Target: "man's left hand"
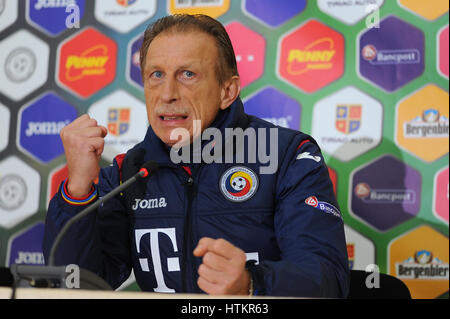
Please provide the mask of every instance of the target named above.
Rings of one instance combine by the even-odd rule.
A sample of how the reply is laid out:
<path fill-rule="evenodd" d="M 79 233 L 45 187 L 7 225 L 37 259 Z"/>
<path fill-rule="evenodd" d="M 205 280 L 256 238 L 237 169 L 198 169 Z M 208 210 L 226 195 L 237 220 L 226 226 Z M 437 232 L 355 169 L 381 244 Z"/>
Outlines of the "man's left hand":
<path fill-rule="evenodd" d="M 215 239 L 204 237 L 199 242 L 193 252 L 196 257 L 203 257 L 203 261 L 198 270 L 199 277 L 197 282 L 199 287 L 208 294 L 219 295 L 248 295 L 250 282 L 250 273 L 245 269 L 246 259 L 246 255 L 242 250 L 223 239 Z"/>

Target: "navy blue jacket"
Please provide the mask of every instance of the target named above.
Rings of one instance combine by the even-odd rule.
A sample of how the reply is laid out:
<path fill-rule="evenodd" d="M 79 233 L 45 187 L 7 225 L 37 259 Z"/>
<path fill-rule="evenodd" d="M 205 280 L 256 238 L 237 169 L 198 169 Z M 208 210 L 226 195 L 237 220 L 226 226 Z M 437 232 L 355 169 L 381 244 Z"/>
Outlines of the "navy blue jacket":
<path fill-rule="evenodd" d="M 169 150 L 149 127 L 144 140 L 123 156 L 117 156 L 112 165 L 101 169 L 97 191 L 99 196 L 103 196 L 138 170 L 145 161 L 153 160 L 160 164 L 160 169 L 144 183 L 137 184 L 105 204 L 95 212 L 73 225 L 61 243 L 55 259 L 56 264 L 77 264 L 96 273 L 116 288 L 127 279 L 133 267 L 138 286 L 145 291 L 202 293 L 197 284 L 197 270 L 202 261 L 191 253 L 201 237 L 223 238 L 247 253 L 247 265 L 252 275 L 256 294 L 278 296 L 347 297 L 349 283 L 349 270 L 343 224 L 326 165 L 319 148 L 313 138 L 300 132 L 275 126 L 258 118 L 245 114 L 241 100 L 237 99 L 229 108 L 220 112 L 212 125 L 225 134 L 225 128 L 254 128 L 259 138 L 261 129 L 278 128 L 278 168 L 275 174 L 261 174 L 261 167 L 269 165 L 260 162 L 258 157 L 253 161 L 246 147 L 234 149 L 234 159 L 243 150 L 246 163 L 186 163 L 174 164 L 169 157 Z M 46 261 L 55 237 L 66 221 L 85 207 L 73 206 L 62 198 L 61 189 L 50 202 L 46 223 L 43 249 Z M 212 145 L 206 141 L 201 145 Z M 269 130 L 266 135 L 269 142 Z"/>

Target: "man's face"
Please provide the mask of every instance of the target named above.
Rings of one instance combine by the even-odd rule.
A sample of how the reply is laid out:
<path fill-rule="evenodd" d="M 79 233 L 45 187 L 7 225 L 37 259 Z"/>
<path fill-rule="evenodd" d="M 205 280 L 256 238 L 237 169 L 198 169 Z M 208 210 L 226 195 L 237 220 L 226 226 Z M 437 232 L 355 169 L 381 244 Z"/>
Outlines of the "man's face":
<path fill-rule="evenodd" d="M 144 85 L 148 119 L 156 135 L 166 144 L 171 146 L 177 143 L 177 139 L 170 139 L 171 133 L 175 128 L 183 128 L 189 131 L 191 143 L 193 136 L 197 137 L 206 128 L 212 123 L 220 108 L 224 109 L 229 106 L 223 103 L 223 90 L 216 77 L 216 65 L 218 57 L 218 52 L 214 38 L 204 32 L 191 32 L 183 33 L 169 32 L 158 35 L 151 43 L 148 49 L 145 65 L 144 76 Z M 202 125 L 194 130 L 194 120 L 200 120 Z"/>

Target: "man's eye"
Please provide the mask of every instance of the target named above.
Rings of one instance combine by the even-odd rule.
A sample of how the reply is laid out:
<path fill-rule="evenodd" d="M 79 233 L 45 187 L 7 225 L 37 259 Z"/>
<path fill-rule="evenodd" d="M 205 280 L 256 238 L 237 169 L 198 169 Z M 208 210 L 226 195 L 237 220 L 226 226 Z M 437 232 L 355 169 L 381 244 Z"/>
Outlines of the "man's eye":
<path fill-rule="evenodd" d="M 194 73 L 190 71 L 183 71 L 183 76 L 187 78 L 191 78 L 195 76 L 195 73 Z"/>
<path fill-rule="evenodd" d="M 162 76 L 162 72 L 158 71 L 156 71 L 152 73 L 151 76 L 152 77 L 157 78 L 161 78 Z"/>

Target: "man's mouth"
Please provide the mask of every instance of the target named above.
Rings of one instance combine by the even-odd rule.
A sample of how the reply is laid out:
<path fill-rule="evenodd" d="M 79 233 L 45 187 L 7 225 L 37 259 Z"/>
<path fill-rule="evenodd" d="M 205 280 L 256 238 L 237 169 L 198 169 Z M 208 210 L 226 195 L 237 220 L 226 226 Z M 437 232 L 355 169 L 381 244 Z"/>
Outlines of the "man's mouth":
<path fill-rule="evenodd" d="M 177 121 L 184 120 L 188 118 L 188 116 L 180 115 L 179 116 L 175 115 L 167 116 L 162 115 L 158 117 L 164 121 Z"/>
<path fill-rule="evenodd" d="M 163 113 L 158 116 L 159 120 L 160 120 L 162 125 L 175 126 L 184 126 L 186 122 L 186 121 L 189 117 L 190 116 L 184 113 Z"/>

